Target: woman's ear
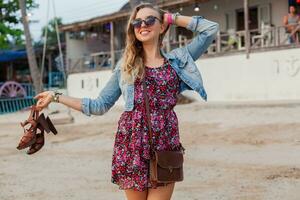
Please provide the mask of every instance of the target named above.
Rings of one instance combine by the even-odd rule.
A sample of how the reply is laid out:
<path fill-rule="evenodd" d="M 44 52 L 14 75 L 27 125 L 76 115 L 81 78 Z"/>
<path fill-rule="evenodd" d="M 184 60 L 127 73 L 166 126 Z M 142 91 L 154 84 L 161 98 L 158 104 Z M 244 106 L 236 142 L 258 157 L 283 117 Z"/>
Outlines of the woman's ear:
<path fill-rule="evenodd" d="M 161 27 L 160 35 L 161 34 L 162 34 L 166 33 L 170 25 L 166 24 L 162 24 Z"/>
<path fill-rule="evenodd" d="M 160 34 L 164 33 L 167 27 L 166 26 L 166 25 L 162 23 L 161 25 Z"/>
<path fill-rule="evenodd" d="M 162 18 L 161 29 L 160 34 L 162 34 L 167 31 L 167 30 L 169 26 L 167 22 L 166 13 L 167 12 L 165 12 Z"/>

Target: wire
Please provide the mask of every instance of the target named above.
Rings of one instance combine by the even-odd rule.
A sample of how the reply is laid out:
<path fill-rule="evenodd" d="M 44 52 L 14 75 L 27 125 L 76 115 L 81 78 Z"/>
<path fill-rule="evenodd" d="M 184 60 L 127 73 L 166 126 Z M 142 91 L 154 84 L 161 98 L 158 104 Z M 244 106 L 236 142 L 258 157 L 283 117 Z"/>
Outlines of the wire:
<path fill-rule="evenodd" d="M 122 6 L 126 5 L 124 4 L 118 6 L 114 4 L 107 4 L 107 5 L 99 7 L 96 6 L 96 4 L 93 8 L 83 7 L 85 8 L 80 8 L 80 10 L 74 10 L 74 8 L 72 12 L 66 12 L 60 11 L 60 15 L 64 17 L 65 18 L 69 18 L 79 16 L 93 16 L 92 12 L 93 13 L 100 13 L 107 10 L 113 10 L 114 7 L 116 12 L 118 10 L 122 7 Z M 108 11 L 107 14 L 111 13 L 112 12 Z"/>
<path fill-rule="evenodd" d="M 54 15 L 55 26 L 57 38 L 58 45 L 59 49 L 59 53 L 61 62 L 63 75 L 64 77 L 65 87 L 67 88 L 67 82 L 66 70 L 65 69 L 63 56 L 61 44 L 60 35 L 58 27 L 56 11 L 55 2 L 55 0 L 52 0 L 52 3 Z M 68 114 L 69 116 L 72 120 L 73 122 L 73 117 L 72 117 L 70 108 L 68 106 Z M 67 89 L 66 90 L 66 95 L 68 95 L 68 89 Z"/>
<path fill-rule="evenodd" d="M 107 1 L 103 1 L 101 2 L 95 4 L 95 3 L 88 5 L 83 6 L 85 7 L 78 7 L 78 9 L 71 9 L 63 10 L 63 12 L 67 12 L 67 13 L 75 11 L 80 11 L 88 9 L 88 10 L 92 8 L 93 9 L 98 7 L 100 8 L 104 8 L 108 6 L 110 7 L 115 5 L 111 3 L 107 3 Z M 122 2 L 126 2 L 124 0 L 119 0 Z M 121 4 L 117 3 L 116 2 L 116 6 L 117 4 L 119 5 Z M 126 1 L 127 4 L 128 1 Z M 123 4 L 124 6 L 125 4 L 125 3 Z"/>
<path fill-rule="evenodd" d="M 48 30 L 49 16 L 50 4 L 50 0 L 48 0 L 47 9 L 46 25 L 44 38 L 43 51 L 42 59 L 41 74 L 41 82 L 43 82 L 43 79 L 44 75 L 43 77 L 44 72 L 45 58 L 46 52 L 47 42 Z"/>
<path fill-rule="evenodd" d="M 61 16 L 68 17 L 83 16 L 92 15 L 92 13 L 99 13 L 100 16 L 101 13 L 105 13 L 108 14 L 119 10 L 122 7 L 110 6 L 105 6 L 107 7 L 98 8 L 100 9 L 96 8 L 92 9 L 78 12 L 73 12 L 60 14 Z"/>

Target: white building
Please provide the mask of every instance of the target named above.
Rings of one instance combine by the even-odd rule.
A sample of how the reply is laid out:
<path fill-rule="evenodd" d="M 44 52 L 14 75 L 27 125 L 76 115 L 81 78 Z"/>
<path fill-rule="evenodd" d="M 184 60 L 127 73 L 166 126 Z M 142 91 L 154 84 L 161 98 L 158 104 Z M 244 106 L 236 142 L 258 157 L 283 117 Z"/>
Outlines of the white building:
<path fill-rule="evenodd" d="M 300 100 L 300 60 L 299 55 L 300 51 L 298 43 L 288 44 L 287 34 L 283 25 L 283 18 L 288 12 L 290 0 L 248 0 L 248 8 L 244 7 L 246 0 L 211 0 L 193 1 L 189 0 L 169 1 L 164 1 L 158 1 L 158 5 L 173 12 L 179 12 L 183 15 L 201 15 L 210 20 L 218 22 L 220 26 L 220 31 L 214 43 L 210 47 L 205 55 L 196 61 L 203 78 L 204 83 L 208 96 L 208 101 L 245 101 L 268 100 Z M 70 95 L 80 97 L 85 96 L 96 97 L 111 75 L 111 67 L 120 56 L 125 44 L 125 29 L 129 13 L 127 4 L 120 11 L 104 16 L 96 17 L 90 20 L 65 25 L 61 27 L 67 37 L 67 50 L 66 54 L 69 72 L 68 81 L 68 90 Z M 172 27 L 165 41 L 165 47 L 166 51 L 188 43 L 193 36 L 192 32 L 180 27 Z M 249 32 L 245 24 L 245 11 L 249 13 Z M 187 94 L 201 100 L 194 92 L 188 92 Z M 195 6 L 199 6 L 199 12 L 195 11 Z"/>

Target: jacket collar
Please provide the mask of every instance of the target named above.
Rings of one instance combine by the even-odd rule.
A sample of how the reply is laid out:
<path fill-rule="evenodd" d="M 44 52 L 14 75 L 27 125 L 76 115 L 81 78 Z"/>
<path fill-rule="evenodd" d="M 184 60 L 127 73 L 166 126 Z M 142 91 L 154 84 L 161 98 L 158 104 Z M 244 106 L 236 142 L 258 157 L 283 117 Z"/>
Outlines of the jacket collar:
<path fill-rule="evenodd" d="M 173 54 L 167 53 L 164 52 L 163 49 L 160 49 L 160 51 L 161 55 L 169 60 L 175 59 L 175 56 Z"/>

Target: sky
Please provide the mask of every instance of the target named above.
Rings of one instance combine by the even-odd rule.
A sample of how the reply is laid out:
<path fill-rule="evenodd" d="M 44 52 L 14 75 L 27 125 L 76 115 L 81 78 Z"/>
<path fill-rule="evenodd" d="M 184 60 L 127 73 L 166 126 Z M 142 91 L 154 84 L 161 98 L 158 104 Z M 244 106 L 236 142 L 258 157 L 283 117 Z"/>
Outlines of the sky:
<path fill-rule="evenodd" d="M 55 3 L 56 16 L 61 17 L 64 24 L 88 19 L 95 17 L 100 16 L 111 13 L 117 11 L 124 5 L 129 1 L 127 0 L 49 0 L 50 2 L 49 16 L 49 20 L 54 17 L 53 2 Z M 31 13 L 30 20 L 32 21 L 30 24 L 30 29 L 32 37 L 35 41 L 39 41 L 41 34 L 41 28 L 47 24 L 47 20 L 48 0 L 35 0 L 36 3 L 39 4 L 39 7 L 29 12 Z"/>

